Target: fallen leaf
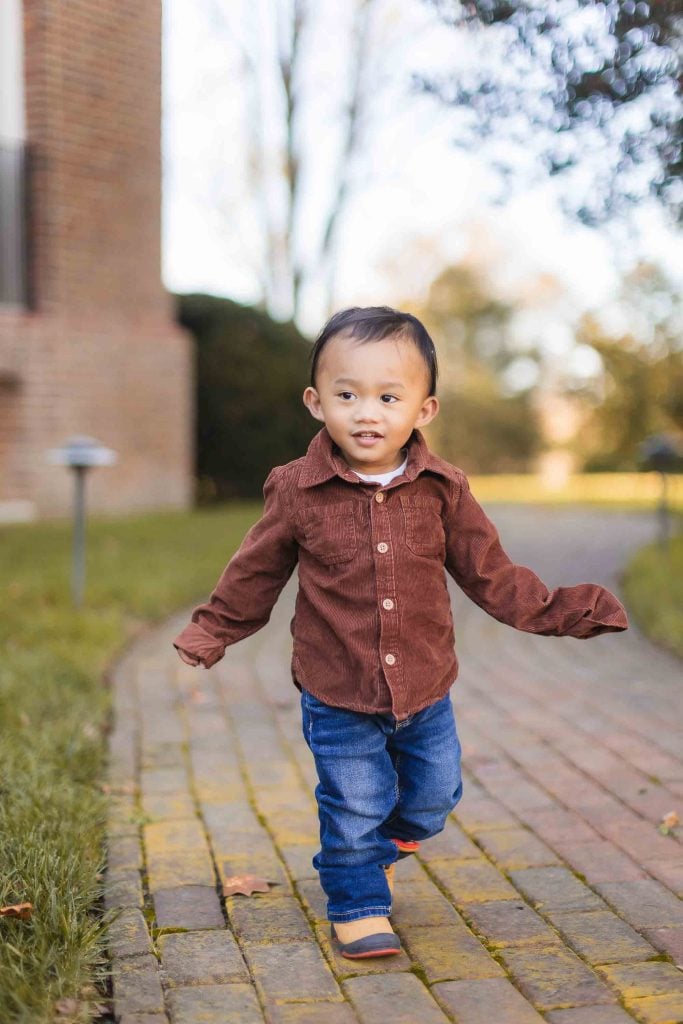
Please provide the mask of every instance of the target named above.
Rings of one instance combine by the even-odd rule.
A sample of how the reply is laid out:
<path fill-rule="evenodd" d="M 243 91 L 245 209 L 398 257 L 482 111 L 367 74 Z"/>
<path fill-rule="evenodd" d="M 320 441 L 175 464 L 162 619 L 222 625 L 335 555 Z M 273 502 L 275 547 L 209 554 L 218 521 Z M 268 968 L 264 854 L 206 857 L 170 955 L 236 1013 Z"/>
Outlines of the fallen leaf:
<path fill-rule="evenodd" d="M 227 896 L 239 893 L 249 896 L 254 892 L 268 892 L 271 883 L 268 880 L 256 875 L 250 874 L 227 877 L 223 884 L 223 895 Z"/>
<path fill-rule="evenodd" d="M 675 811 L 670 811 L 662 817 L 660 825 L 658 826 L 658 830 L 665 835 L 669 834 L 673 828 L 680 824 L 680 819 L 678 815 Z"/>
<path fill-rule="evenodd" d="M 0 907 L 0 915 L 8 917 L 15 917 L 23 919 L 27 919 L 30 918 L 33 910 L 33 905 L 29 902 L 22 903 Z"/>

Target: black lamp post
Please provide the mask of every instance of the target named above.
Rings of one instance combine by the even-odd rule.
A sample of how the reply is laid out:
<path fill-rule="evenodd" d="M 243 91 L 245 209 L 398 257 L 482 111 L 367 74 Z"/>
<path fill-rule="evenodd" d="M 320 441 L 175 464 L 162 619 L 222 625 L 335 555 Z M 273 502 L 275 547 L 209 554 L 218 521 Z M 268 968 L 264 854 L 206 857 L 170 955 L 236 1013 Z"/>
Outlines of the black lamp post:
<path fill-rule="evenodd" d="M 649 436 L 639 445 L 638 456 L 643 469 L 658 471 L 661 476 L 661 496 L 658 508 L 659 530 L 659 543 L 668 552 L 670 531 L 670 512 L 668 504 L 667 474 L 683 468 L 683 454 L 680 442 L 674 435 L 663 434 Z"/>
<path fill-rule="evenodd" d="M 75 436 L 68 439 L 64 446 L 48 451 L 47 458 L 50 463 L 64 465 L 73 469 L 75 474 L 72 585 L 72 594 L 74 605 L 78 608 L 82 607 L 85 579 L 85 474 L 87 469 L 95 466 L 114 465 L 117 461 L 118 457 L 115 451 L 102 446 L 93 438 L 85 436 Z"/>

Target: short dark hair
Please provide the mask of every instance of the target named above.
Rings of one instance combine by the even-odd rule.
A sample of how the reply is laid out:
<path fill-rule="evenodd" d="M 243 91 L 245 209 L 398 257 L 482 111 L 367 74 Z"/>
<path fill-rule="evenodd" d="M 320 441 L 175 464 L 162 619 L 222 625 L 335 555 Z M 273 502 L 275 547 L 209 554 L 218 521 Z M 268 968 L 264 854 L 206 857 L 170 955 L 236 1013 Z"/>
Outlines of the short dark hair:
<path fill-rule="evenodd" d="M 438 372 L 437 356 L 434 344 L 424 325 L 413 315 L 399 311 L 387 306 L 375 306 L 371 307 L 351 307 L 335 313 L 326 323 L 316 339 L 310 354 L 310 384 L 315 388 L 315 377 L 320 354 L 325 346 L 335 335 L 343 333 L 362 342 L 379 341 L 394 334 L 415 342 L 429 371 L 430 381 L 429 395 L 435 395 Z"/>

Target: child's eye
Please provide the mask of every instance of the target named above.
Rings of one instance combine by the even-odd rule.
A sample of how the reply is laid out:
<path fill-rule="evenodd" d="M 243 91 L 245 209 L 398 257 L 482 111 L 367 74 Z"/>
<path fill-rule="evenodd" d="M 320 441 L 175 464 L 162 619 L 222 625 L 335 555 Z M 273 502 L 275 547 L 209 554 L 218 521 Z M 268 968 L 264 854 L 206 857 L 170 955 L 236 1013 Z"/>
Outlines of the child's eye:
<path fill-rule="evenodd" d="M 348 397 L 351 398 L 353 397 L 353 393 L 346 391 L 339 393 L 338 397 L 346 399 L 344 398 Z"/>
<path fill-rule="evenodd" d="M 386 394 L 381 396 L 383 402 L 386 398 L 388 401 L 384 403 L 386 404 L 390 404 L 394 402 L 398 401 L 397 397 L 392 395 Z"/>

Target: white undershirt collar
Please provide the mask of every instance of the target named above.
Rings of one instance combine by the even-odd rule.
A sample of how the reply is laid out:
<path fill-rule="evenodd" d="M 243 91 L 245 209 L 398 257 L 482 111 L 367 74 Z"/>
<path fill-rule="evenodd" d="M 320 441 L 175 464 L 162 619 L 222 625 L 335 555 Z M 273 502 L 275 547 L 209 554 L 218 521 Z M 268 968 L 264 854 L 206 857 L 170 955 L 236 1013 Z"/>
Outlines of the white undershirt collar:
<path fill-rule="evenodd" d="M 405 471 L 407 464 L 407 455 L 403 462 L 398 468 L 383 474 L 366 474 L 353 470 L 359 478 L 367 482 L 377 482 L 384 486 L 390 482 L 394 478 L 400 475 Z"/>

